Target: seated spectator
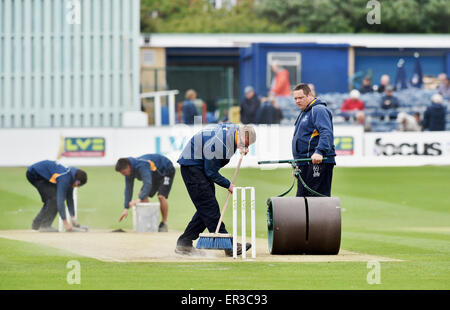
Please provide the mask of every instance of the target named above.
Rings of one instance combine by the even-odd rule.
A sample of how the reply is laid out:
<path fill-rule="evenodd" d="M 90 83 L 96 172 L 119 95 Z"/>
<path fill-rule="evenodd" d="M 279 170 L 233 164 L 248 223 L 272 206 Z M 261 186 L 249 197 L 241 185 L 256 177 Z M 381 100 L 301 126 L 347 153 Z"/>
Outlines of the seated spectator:
<path fill-rule="evenodd" d="M 444 97 L 450 97 L 450 83 L 449 79 L 445 73 L 440 73 L 442 74 L 439 74 L 438 78 L 440 82 L 437 88 L 439 94 L 440 94 Z"/>
<path fill-rule="evenodd" d="M 256 123 L 259 124 L 280 124 L 281 120 L 284 117 L 280 108 L 277 104 L 274 98 L 273 97 L 271 98 L 262 98 L 264 102 L 261 105 L 256 115 Z"/>
<path fill-rule="evenodd" d="M 446 107 L 442 104 L 443 100 L 443 96 L 440 94 L 434 94 L 431 99 L 432 103 L 426 110 L 424 114 L 423 125 L 423 130 L 436 131 L 445 131 L 446 123 Z"/>
<path fill-rule="evenodd" d="M 421 131 L 422 129 L 422 125 L 421 116 L 420 112 L 415 112 L 414 115 L 414 117 L 416 121 L 420 128 Z"/>
<path fill-rule="evenodd" d="M 356 114 L 356 120 L 357 124 L 361 125 L 364 127 L 364 131 L 367 132 L 368 132 L 372 131 L 372 127 L 370 122 L 367 119 L 366 121 L 365 113 L 362 111 L 358 111 Z"/>
<path fill-rule="evenodd" d="M 385 92 L 386 87 L 388 87 L 390 83 L 390 79 L 389 75 L 385 74 L 381 76 L 380 81 L 380 85 L 376 85 L 373 87 L 374 91 L 379 91 L 377 92 L 381 93 Z"/>
<path fill-rule="evenodd" d="M 244 124 L 256 124 L 256 116 L 257 112 L 260 107 L 260 100 L 251 86 L 247 86 L 246 88 L 245 86 L 245 98 L 241 103 L 240 108 L 240 112 L 241 122 Z"/>
<path fill-rule="evenodd" d="M 341 107 L 341 112 L 345 112 L 359 110 L 363 110 L 365 109 L 364 102 L 359 99 L 360 95 L 359 91 L 355 89 L 353 89 L 350 93 L 350 97 L 345 100 Z"/>
<path fill-rule="evenodd" d="M 187 91 L 185 95 L 185 99 L 186 99 L 183 103 L 182 111 L 183 121 L 184 124 L 194 124 L 194 119 L 198 114 L 197 109 L 194 102 L 195 101 L 197 96 L 196 92 L 192 89 L 187 90 Z"/>
<path fill-rule="evenodd" d="M 373 92 L 373 88 L 370 77 L 364 77 L 362 81 L 362 85 L 359 90 L 360 93 L 363 94 Z"/>
<path fill-rule="evenodd" d="M 421 129 L 417 120 L 415 116 L 409 114 L 404 112 L 400 112 L 397 116 L 397 122 L 399 126 L 398 129 L 400 131 L 421 131 Z"/>
<path fill-rule="evenodd" d="M 360 95 L 360 94 L 359 90 L 353 89 L 350 93 L 350 97 L 346 99 L 343 103 L 341 107 L 341 111 L 344 115 L 345 120 L 348 120 L 350 116 L 351 115 L 356 111 L 361 111 L 365 109 L 365 107 L 364 102 L 359 99 Z"/>
<path fill-rule="evenodd" d="M 381 108 L 384 109 L 397 109 L 399 106 L 399 102 L 397 98 L 393 95 L 393 90 L 394 90 L 393 86 L 389 85 L 386 87 L 385 94 L 381 100 Z"/>

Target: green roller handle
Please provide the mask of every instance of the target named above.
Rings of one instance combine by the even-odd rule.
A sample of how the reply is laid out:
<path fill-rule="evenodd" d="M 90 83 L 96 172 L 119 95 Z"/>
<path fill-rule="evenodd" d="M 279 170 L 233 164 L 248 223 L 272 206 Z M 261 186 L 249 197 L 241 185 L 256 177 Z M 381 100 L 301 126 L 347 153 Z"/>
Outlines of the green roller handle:
<path fill-rule="evenodd" d="M 311 161 L 313 159 L 309 158 L 303 158 L 301 159 L 296 159 L 284 160 L 266 161 L 258 161 L 258 164 L 271 164 L 284 163 L 288 163 L 293 165 L 294 163 L 303 162 Z M 327 158 L 328 157 L 323 157 L 323 160 L 326 160 Z"/>

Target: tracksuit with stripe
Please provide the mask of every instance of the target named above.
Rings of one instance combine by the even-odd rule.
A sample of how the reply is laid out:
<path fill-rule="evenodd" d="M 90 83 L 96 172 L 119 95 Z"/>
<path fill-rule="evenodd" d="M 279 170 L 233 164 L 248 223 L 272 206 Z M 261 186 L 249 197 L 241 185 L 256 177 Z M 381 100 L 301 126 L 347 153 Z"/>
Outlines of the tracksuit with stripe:
<path fill-rule="evenodd" d="M 336 153 L 335 152 L 332 115 L 325 102 L 323 102 L 316 97 L 299 115 L 295 123 L 295 129 L 292 144 L 292 151 L 294 159 L 310 158 L 315 152 L 328 159 L 322 161 L 322 164 L 313 164 L 310 162 L 303 162 L 296 164 L 300 170 L 300 175 L 307 185 L 313 190 L 326 196 L 331 196 L 331 186 L 333 170 L 336 163 L 335 160 Z M 308 190 L 304 188 L 300 181 L 298 181 L 296 197 L 313 196 Z"/>
<path fill-rule="evenodd" d="M 78 169 L 74 167 L 66 167 L 54 161 L 46 160 L 35 163 L 27 169 L 26 176 L 28 180 L 38 191 L 44 204 L 41 210 L 32 222 L 32 229 L 37 230 L 41 227 L 50 227 L 58 211 L 62 220 L 66 220 L 65 201 L 67 201 L 67 205 L 70 215 L 74 217 L 73 184 L 76 182 L 75 175 Z"/>
<path fill-rule="evenodd" d="M 184 149 L 178 161 L 184 182 L 190 197 L 196 209 L 195 213 L 184 232 L 177 241 L 177 245 L 182 246 L 192 246 L 192 242 L 197 239 L 202 232 L 207 228 L 209 232 L 215 232 L 220 216 L 220 208 L 215 196 L 215 184 L 227 189 L 230 187 L 231 182 L 220 174 L 219 170 L 223 167 L 228 164 L 231 158 L 237 150 L 237 133 L 239 126 L 228 123 L 223 123 L 207 128 L 194 135 Z M 222 222 L 218 233 L 228 233 L 223 222 Z"/>
<path fill-rule="evenodd" d="M 139 195 L 139 199 L 143 200 L 149 197 L 153 197 L 157 191 L 167 199 L 173 182 L 175 173 L 175 169 L 170 159 L 162 155 L 156 154 L 147 154 L 139 157 L 138 158 L 128 157 L 131 168 L 131 175 L 125 177 L 125 197 L 124 206 L 127 210 L 129 207 L 129 203 L 132 199 L 134 183 L 135 178 L 143 182 L 143 185 Z"/>

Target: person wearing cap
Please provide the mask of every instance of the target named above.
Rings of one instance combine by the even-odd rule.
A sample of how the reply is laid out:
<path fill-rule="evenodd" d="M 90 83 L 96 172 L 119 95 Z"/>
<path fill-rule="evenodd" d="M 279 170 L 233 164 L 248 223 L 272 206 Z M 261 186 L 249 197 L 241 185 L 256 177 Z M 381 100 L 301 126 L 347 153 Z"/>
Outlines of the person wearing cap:
<path fill-rule="evenodd" d="M 373 92 L 373 88 L 370 77 L 364 77 L 362 81 L 362 84 L 359 90 L 360 93 L 362 94 L 369 93 Z"/>
<path fill-rule="evenodd" d="M 344 101 L 341 107 L 341 112 L 346 115 L 344 116 L 347 121 L 349 117 L 349 114 L 352 114 L 357 111 L 363 111 L 365 108 L 364 102 L 359 99 L 360 95 L 359 91 L 355 89 L 353 89 L 350 93 L 350 97 L 345 100 Z"/>
<path fill-rule="evenodd" d="M 175 253 L 183 255 L 201 255 L 202 251 L 194 248 L 193 243 L 206 228 L 211 233 L 215 232 L 221 215 L 220 208 L 215 195 L 215 184 L 233 193 L 234 185 L 226 178 L 219 173 L 220 169 L 229 163 L 232 156 L 238 151 L 245 156 L 249 152 L 249 146 L 256 142 L 255 129 L 250 125 L 240 125 L 225 123 L 205 128 L 193 136 L 186 145 L 177 161 L 180 165 L 180 171 L 188 193 L 196 209 L 195 213 L 182 235 L 178 238 Z M 218 232 L 228 234 L 223 221 Z M 232 250 L 225 250 L 226 256 L 232 256 Z M 242 245 L 238 244 L 238 254 L 242 252 Z M 249 242 L 245 247 L 246 251 L 252 246 Z"/>
<path fill-rule="evenodd" d="M 246 124 L 256 124 L 256 116 L 261 104 L 260 100 L 254 90 L 252 86 L 249 86 L 245 87 L 245 97 L 243 101 L 241 102 L 240 109 L 241 123 Z"/>
<path fill-rule="evenodd" d="M 423 130 L 432 131 L 445 131 L 446 127 L 446 108 L 443 104 L 443 98 L 441 94 L 437 93 L 431 97 L 431 104 L 426 110 L 424 114 L 423 121 L 422 126 L 423 124 Z"/>
<path fill-rule="evenodd" d="M 399 102 L 398 100 L 393 94 L 394 89 L 392 85 L 388 85 L 385 90 L 385 95 L 382 97 L 381 102 L 381 108 L 386 110 L 389 109 L 397 109 L 399 106 Z"/>
<path fill-rule="evenodd" d="M 64 227 L 66 231 L 73 231 L 75 227 L 80 227 L 75 217 L 73 194 L 73 188 L 83 186 L 87 181 L 87 176 L 86 172 L 75 167 L 66 167 L 54 161 L 46 160 L 35 163 L 28 168 L 26 174 L 27 179 L 38 191 L 44 204 L 41 210 L 32 222 L 32 229 L 42 232 L 57 232 L 59 231 L 51 226 L 58 212 L 63 221 Z M 65 210 L 65 202 L 67 202 L 67 207 L 69 211 L 71 219 L 71 224 L 68 220 Z"/>

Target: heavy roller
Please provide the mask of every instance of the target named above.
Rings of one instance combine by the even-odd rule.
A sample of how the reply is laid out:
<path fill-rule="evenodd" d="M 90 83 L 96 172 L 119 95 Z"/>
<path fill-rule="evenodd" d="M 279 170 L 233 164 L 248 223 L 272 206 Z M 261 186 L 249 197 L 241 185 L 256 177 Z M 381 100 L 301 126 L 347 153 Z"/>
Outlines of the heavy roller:
<path fill-rule="evenodd" d="M 333 197 L 327 197 L 320 194 L 309 188 L 305 183 L 298 172 L 298 170 L 294 170 L 294 181 L 290 188 L 285 192 L 275 197 L 268 198 L 267 205 L 268 240 L 269 250 L 271 254 L 303 254 L 334 255 L 338 254 L 340 248 L 341 232 L 341 211 L 339 198 Z M 283 197 L 294 187 L 296 177 L 300 181 L 305 188 L 316 197 Z M 258 164 L 271 164 L 290 163 L 294 169 L 298 162 L 307 161 L 312 161 L 308 158 L 306 159 L 300 159 L 269 161 L 259 161 Z"/>

